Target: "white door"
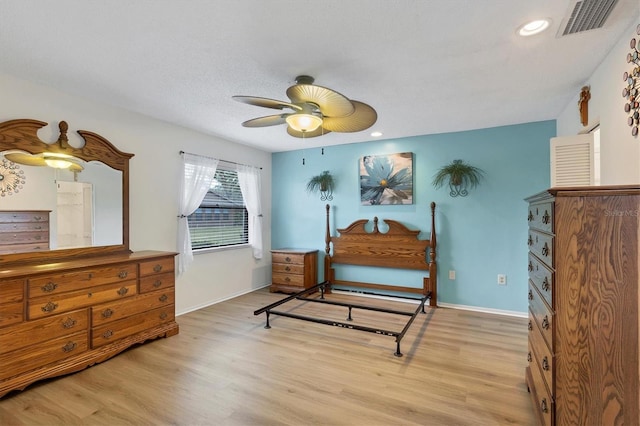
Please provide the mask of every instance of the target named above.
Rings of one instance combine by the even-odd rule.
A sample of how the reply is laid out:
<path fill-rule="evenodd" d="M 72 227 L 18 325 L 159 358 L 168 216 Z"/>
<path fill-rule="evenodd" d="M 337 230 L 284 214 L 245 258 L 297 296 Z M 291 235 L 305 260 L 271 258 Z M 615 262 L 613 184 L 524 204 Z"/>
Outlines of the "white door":
<path fill-rule="evenodd" d="M 93 195 L 92 184 L 77 182 L 57 181 L 57 248 L 63 248 L 84 247 L 91 246 L 93 242 Z"/>

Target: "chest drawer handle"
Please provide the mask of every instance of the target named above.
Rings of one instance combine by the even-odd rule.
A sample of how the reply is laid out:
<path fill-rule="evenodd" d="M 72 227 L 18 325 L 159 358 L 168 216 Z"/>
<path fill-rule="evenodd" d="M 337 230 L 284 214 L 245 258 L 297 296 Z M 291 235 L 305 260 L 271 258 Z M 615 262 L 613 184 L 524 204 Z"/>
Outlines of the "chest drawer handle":
<path fill-rule="evenodd" d="M 113 336 L 113 331 L 111 330 L 106 330 L 102 335 L 102 336 L 104 339 L 108 339 Z"/>
<path fill-rule="evenodd" d="M 47 284 L 41 287 L 41 290 L 44 292 L 51 292 L 55 290 L 58 286 L 56 283 L 52 282 L 48 282 Z"/>
<path fill-rule="evenodd" d="M 533 330 L 532 322 L 530 320 L 528 323 L 528 330 L 531 331 Z"/>
<path fill-rule="evenodd" d="M 541 251 L 542 253 L 545 257 L 549 255 L 550 250 L 546 242 L 545 243 Z"/>
<path fill-rule="evenodd" d="M 48 302 L 45 306 L 41 307 L 41 310 L 46 313 L 49 313 L 55 310 L 58 306 L 58 304 L 52 302 Z"/>
<path fill-rule="evenodd" d="M 531 272 L 533 271 L 533 265 L 530 260 L 528 266 L 528 271 Z"/>
<path fill-rule="evenodd" d="M 549 371 L 550 367 L 549 362 L 547 356 L 546 356 L 543 358 L 542 365 L 543 370 L 548 371 Z"/>
<path fill-rule="evenodd" d="M 76 325 L 77 321 L 75 319 L 71 318 L 67 318 L 62 324 L 63 328 L 65 329 L 69 329 Z"/>
<path fill-rule="evenodd" d="M 36 221 L 39 221 L 43 219 L 42 216 L 35 216 L 32 218 Z"/>
<path fill-rule="evenodd" d="M 291 268 L 288 266 L 287 266 L 283 269 L 286 269 L 284 270 L 288 272 L 291 271 Z"/>
<path fill-rule="evenodd" d="M 165 312 L 162 312 L 159 317 L 160 317 L 161 320 L 165 320 L 168 316 L 169 315 Z"/>
<path fill-rule="evenodd" d="M 34 238 L 37 240 L 41 240 L 42 238 L 42 236 L 40 235 L 36 235 Z"/>
<path fill-rule="evenodd" d="M 162 265 L 158 264 L 157 264 L 153 267 L 153 271 L 157 273 L 161 272 L 163 268 Z"/>
<path fill-rule="evenodd" d="M 528 300 L 531 300 L 529 301 L 533 300 L 534 296 L 533 297 L 533 293 L 530 289 L 528 292 Z"/>
<path fill-rule="evenodd" d="M 162 285 L 162 281 L 161 280 L 157 280 L 153 283 L 153 287 L 156 288 L 160 287 Z"/>
<path fill-rule="evenodd" d="M 286 262 L 290 262 L 293 260 L 289 257 L 286 257 L 285 260 Z"/>
<path fill-rule="evenodd" d="M 168 296 L 165 294 L 163 294 L 158 300 L 161 302 L 166 302 L 168 300 Z"/>
<path fill-rule="evenodd" d="M 77 346 L 78 345 L 74 342 L 70 341 L 62 347 L 62 351 L 66 353 L 73 351 Z"/>
<path fill-rule="evenodd" d="M 548 330 L 550 326 L 549 319 L 548 321 L 548 316 L 545 316 L 542 322 L 542 325 L 543 329 Z"/>
<path fill-rule="evenodd" d="M 533 221 L 534 217 L 532 212 L 530 209 L 528 216 L 528 220 L 529 222 Z"/>
<path fill-rule="evenodd" d="M 127 294 L 129 290 L 128 289 L 127 287 L 121 287 L 117 292 L 119 296 L 123 296 Z"/>
<path fill-rule="evenodd" d="M 290 277 L 286 277 L 285 276 L 284 281 L 289 282 L 291 281 Z"/>
<path fill-rule="evenodd" d="M 542 223 L 545 224 L 549 224 L 550 222 L 550 216 L 547 210 L 546 209 L 542 219 Z"/>
<path fill-rule="evenodd" d="M 528 352 L 527 356 L 527 360 L 529 363 L 532 362 L 532 357 L 531 352 Z"/>
<path fill-rule="evenodd" d="M 128 273 L 127 271 L 121 271 L 120 273 L 119 271 L 118 277 L 121 279 L 123 279 L 127 277 Z"/>
<path fill-rule="evenodd" d="M 547 413 L 548 411 L 547 401 L 546 398 L 543 398 L 541 402 L 540 408 L 543 413 Z"/>
<path fill-rule="evenodd" d="M 550 285 L 547 277 L 545 275 L 542 285 L 542 289 L 545 291 L 549 291 L 550 289 Z"/>
<path fill-rule="evenodd" d="M 528 246 L 532 246 L 533 245 L 533 241 L 531 236 L 529 235 L 527 242 Z"/>
<path fill-rule="evenodd" d="M 113 315 L 114 311 L 109 308 L 106 308 L 101 314 L 104 319 L 109 318 Z"/>

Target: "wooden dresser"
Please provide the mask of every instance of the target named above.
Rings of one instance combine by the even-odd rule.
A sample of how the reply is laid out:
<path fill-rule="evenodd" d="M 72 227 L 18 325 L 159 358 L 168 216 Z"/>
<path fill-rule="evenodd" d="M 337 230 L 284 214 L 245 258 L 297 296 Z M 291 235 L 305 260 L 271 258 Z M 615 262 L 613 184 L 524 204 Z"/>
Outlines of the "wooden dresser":
<path fill-rule="evenodd" d="M 280 249 L 278 250 L 271 250 L 272 256 L 272 283 L 270 287 L 270 292 L 280 292 L 293 293 L 301 291 L 317 284 L 317 256 L 318 250 L 300 249 Z"/>
<path fill-rule="evenodd" d="M 35 381 L 80 370 L 114 356 L 132 345 L 163 336 L 178 334 L 178 325 L 175 321 L 174 262 L 175 253 L 144 251 L 130 254 L 99 256 L 57 263 L 19 266 L 1 271 L 0 278 L 0 397 L 12 390 L 22 389 Z"/>
<path fill-rule="evenodd" d="M 27 211 L 0 211 L 0 253 L 17 253 L 29 251 L 42 251 L 49 250 L 50 242 L 49 211 L 40 211 L 31 210 Z"/>
<path fill-rule="evenodd" d="M 620 186 L 571 188 L 554 188 L 528 198 L 529 290 L 529 348 L 526 380 L 540 423 L 546 425 L 592 425 L 637 424 L 640 417 L 640 402 L 639 321 L 638 312 L 640 280 L 639 276 L 640 256 L 638 248 L 640 235 L 640 186 Z"/>

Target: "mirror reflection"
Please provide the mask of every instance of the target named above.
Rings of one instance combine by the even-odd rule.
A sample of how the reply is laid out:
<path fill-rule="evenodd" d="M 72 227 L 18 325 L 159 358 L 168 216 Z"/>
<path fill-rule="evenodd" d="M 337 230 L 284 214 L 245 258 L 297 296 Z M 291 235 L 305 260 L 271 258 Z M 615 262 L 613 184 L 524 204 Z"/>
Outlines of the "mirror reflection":
<path fill-rule="evenodd" d="M 123 172 L 96 161 L 82 163 L 83 168 L 80 172 L 67 169 L 60 169 L 44 166 L 17 165 L 22 174 L 24 181 L 18 191 L 0 197 L 0 212 L 15 211 L 38 211 L 49 212 L 49 246 L 51 250 L 60 249 L 117 245 L 123 244 L 123 186 Z M 32 248 L 38 251 L 37 245 Z"/>

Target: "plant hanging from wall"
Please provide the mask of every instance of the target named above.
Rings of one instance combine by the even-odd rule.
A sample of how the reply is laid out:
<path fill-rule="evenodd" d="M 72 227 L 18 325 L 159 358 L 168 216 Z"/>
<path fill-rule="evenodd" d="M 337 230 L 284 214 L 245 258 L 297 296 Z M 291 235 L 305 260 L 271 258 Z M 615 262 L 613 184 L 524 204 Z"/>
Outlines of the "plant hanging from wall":
<path fill-rule="evenodd" d="M 331 201 L 333 198 L 332 194 L 335 187 L 335 179 L 329 171 L 325 170 L 321 174 L 314 176 L 310 178 L 307 184 L 307 192 L 312 193 L 316 193 L 320 192 L 321 196 L 321 201 Z"/>
<path fill-rule="evenodd" d="M 433 184 L 436 189 L 448 184 L 450 189 L 450 197 L 462 196 L 463 197 L 468 195 L 468 189 L 477 187 L 480 181 L 484 175 L 484 171 L 476 167 L 470 165 L 459 159 L 457 159 L 441 168 L 434 177 Z"/>

